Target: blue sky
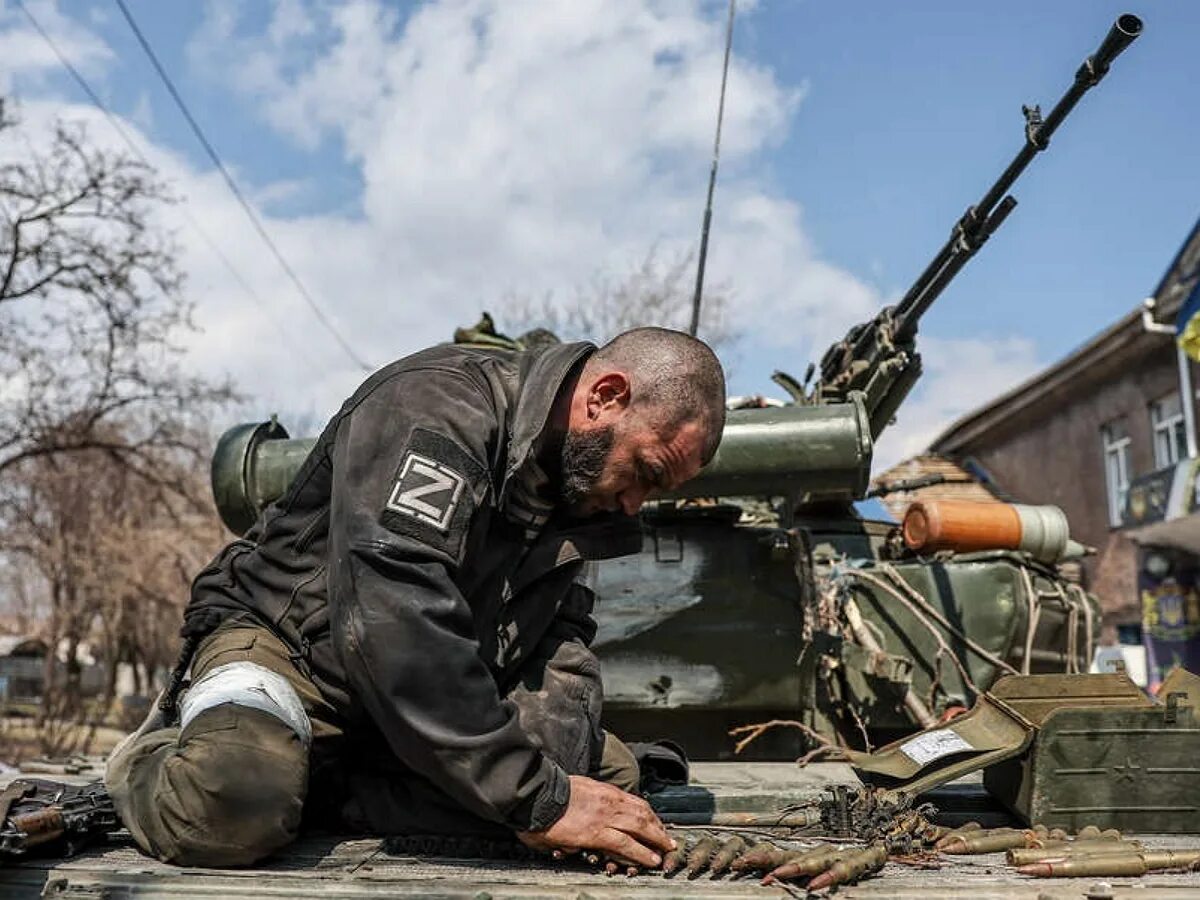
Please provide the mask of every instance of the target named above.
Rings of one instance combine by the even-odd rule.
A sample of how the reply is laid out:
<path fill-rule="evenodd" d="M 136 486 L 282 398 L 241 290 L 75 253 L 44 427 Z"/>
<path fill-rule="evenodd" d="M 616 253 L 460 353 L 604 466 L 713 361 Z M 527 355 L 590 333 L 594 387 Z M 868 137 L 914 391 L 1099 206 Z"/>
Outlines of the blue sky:
<path fill-rule="evenodd" d="M 734 392 L 768 391 L 774 367 L 799 374 L 828 341 L 904 289 L 1021 145 L 1023 102 L 1050 107 L 1121 11 L 1140 13 L 1146 30 L 1074 112 L 1015 188 L 1019 208 L 940 300 L 921 328 L 928 376 L 879 452 L 885 462 L 917 449 L 953 418 L 1056 359 L 1138 303 L 1154 286 L 1200 212 L 1197 45 L 1200 3 L 1146 2 L 1136 9 L 1099 0 L 990 4 L 761 1 L 739 12 L 709 277 L 733 289 L 732 313 L 743 338 L 731 357 Z M 715 107 L 725 3 L 652 0 L 421 3 L 193 3 L 127 0 L 205 130 L 315 294 L 374 363 L 416 349 L 512 293 L 565 296 L 594 274 L 626 270 L 652 245 L 683 253 L 697 241 Z M 188 205 L 271 307 L 255 310 L 178 221 L 204 334 L 190 344 L 197 367 L 232 372 L 252 398 L 247 408 L 322 419 L 362 376 L 322 336 L 222 192 L 209 164 L 155 77 L 114 4 L 92 0 L 29 4 L 188 200 Z M 0 54 L 0 90 L 18 95 L 28 118 L 89 115 L 82 98 L 53 62 L 21 42 L 36 42 L 11 0 L 0 0 L 0 46 L 26 46 L 27 54 Z"/>

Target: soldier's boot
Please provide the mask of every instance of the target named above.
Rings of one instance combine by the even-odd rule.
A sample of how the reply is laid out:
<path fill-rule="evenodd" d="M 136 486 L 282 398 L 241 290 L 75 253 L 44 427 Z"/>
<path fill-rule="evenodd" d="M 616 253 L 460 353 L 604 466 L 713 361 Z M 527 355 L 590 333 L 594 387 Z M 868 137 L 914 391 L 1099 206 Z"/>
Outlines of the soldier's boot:
<path fill-rule="evenodd" d="M 84 785 L 73 785 L 41 779 L 23 778 L 13 782 L 0 793 L 0 856 L 19 857 L 27 854 L 72 855 L 88 843 L 121 827 L 114 805 L 103 783 L 95 782 Z"/>

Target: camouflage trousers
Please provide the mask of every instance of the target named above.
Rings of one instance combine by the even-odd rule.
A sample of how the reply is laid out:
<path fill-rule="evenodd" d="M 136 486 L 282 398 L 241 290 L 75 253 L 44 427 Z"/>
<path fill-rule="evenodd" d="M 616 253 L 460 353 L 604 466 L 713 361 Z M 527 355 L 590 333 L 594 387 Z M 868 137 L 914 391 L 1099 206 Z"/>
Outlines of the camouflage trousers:
<path fill-rule="evenodd" d="M 303 827 L 356 833 L 506 833 L 501 827 L 472 816 L 423 779 L 403 771 L 388 753 L 361 754 L 348 747 L 336 715 L 314 684 L 294 663 L 285 644 L 270 631 L 252 624 L 240 623 L 221 627 L 201 643 L 192 662 L 193 684 L 218 667 L 237 662 L 250 662 L 284 678 L 298 696 L 311 729 L 311 739 L 279 712 L 228 702 L 210 706 L 191 717 L 186 726 L 154 729 L 133 735 L 111 756 L 104 779 L 122 820 L 144 851 L 166 862 L 192 866 L 250 865 L 292 842 Z M 600 769 L 587 774 L 633 792 L 638 785 L 638 765 L 627 747 L 607 732 Z"/>

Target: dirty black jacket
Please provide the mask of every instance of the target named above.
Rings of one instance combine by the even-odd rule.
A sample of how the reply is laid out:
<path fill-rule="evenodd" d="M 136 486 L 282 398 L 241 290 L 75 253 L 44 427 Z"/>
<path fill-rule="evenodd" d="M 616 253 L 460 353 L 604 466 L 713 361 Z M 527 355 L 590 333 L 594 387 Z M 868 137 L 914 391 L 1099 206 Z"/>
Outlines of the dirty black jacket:
<path fill-rule="evenodd" d="M 195 581 L 189 611 L 250 614 L 286 640 L 350 730 L 363 723 L 378 729 L 398 759 L 476 815 L 521 830 L 546 828 L 561 816 L 569 796 L 567 774 L 582 774 L 597 762 L 601 746 L 599 665 L 586 647 L 594 635 L 590 593 L 578 580 L 585 560 L 635 552 L 641 544 L 633 520 L 618 515 L 573 524 L 552 514 L 544 501 L 556 486 L 538 483 L 534 446 L 564 378 L 595 348 L 588 344 L 569 344 L 519 353 L 452 346 L 437 347 L 395 362 L 370 377 L 329 423 L 285 495 L 266 510 L 244 539 L 231 543 Z"/>

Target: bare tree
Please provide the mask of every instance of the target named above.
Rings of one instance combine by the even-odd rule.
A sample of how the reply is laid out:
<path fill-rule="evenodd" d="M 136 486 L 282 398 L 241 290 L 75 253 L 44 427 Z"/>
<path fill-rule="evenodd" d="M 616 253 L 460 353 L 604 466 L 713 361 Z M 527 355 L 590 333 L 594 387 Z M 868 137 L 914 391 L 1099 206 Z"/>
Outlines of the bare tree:
<path fill-rule="evenodd" d="M 564 300 L 549 293 L 537 299 L 526 295 L 507 295 L 499 305 L 499 318 L 508 333 L 513 334 L 536 327 L 547 328 L 563 339 L 586 340 L 602 343 L 621 332 L 635 327 L 651 325 L 686 330 L 690 323 L 695 272 L 694 253 L 681 253 L 665 258 L 658 247 L 652 247 L 638 264 L 618 277 L 599 273 Z M 731 349 L 739 336 L 730 320 L 730 292 L 726 285 L 716 284 L 706 291 L 701 309 L 699 335 L 718 351 Z"/>
<path fill-rule="evenodd" d="M 95 722 L 111 703 L 117 662 L 127 661 L 148 680 L 170 650 L 191 569 L 220 542 L 220 531 L 201 472 L 210 448 L 201 425 L 214 408 L 233 397 L 230 387 L 188 374 L 181 368 L 179 339 L 193 324 L 172 237 L 156 224 L 156 212 L 172 199 L 151 169 L 137 159 L 91 145 L 82 126 L 59 123 L 45 136 L 29 134 L 0 109 L 0 567 L 19 559 L 40 585 L 43 636 L 49 646 L 39 733 L 43 752 L 71 752 L 89 737 L 81 722 Z M 87 709 L 80 684 L 80 649 L 95 642 L 109 673 L 97 708 Z"/>
<path fill-rule="evenodd" d="M 230 398 L 230 389 L 184 373 L 178 365 L 178 335 L 193 326 L 171 237 L 153 224 L 155 210 L 171 199 L 147 165 L 126 155 L 89 146 L 82 126 L 57 123 L 48 142 L 39 145 L 11 119 L 0 119 L 0 384 L 0 475 L 29 458 L 93 448 L 104 450 L 147 479 L 158 479 L 149 459 L 155 449 L 193 450 L 183 438 L 188 414 Z M 117 419 L 125 426 L 117 431 L 104 426 Z"/>

